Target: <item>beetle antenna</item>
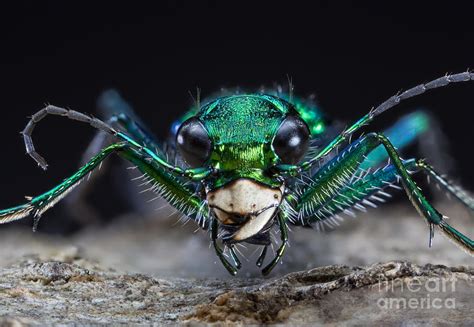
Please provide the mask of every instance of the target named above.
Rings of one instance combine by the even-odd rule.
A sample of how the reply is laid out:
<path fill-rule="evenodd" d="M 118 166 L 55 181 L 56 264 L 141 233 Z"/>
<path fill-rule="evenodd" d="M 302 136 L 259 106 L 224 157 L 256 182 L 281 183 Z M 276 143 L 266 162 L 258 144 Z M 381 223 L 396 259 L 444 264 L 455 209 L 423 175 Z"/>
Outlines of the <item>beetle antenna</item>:
<path fill-rule="evenodd" d="M 194 97 L 193 93 L 190 91 L 188 91 L 188 92 L 191 97 L 193 101 L 195 106 L 196 106 L 198 112 L 200 109 L 200 97 L 201 91 L 199 87 L 196 87 L 196 97 Z"/>
<path fill-rule="evenodd" d="M 291 104 L 293 96 L 294 86 L 291 76 L 290 77 L 288 73 L 287 76 L 288 85 L 289 93 L 289 101 Z"/>
<path fill-rule="evenodd" d="M 201 106 L 201 91 L 199 87 L 196 87 L 196 104 L 198 111 L 200 110 Z"/>

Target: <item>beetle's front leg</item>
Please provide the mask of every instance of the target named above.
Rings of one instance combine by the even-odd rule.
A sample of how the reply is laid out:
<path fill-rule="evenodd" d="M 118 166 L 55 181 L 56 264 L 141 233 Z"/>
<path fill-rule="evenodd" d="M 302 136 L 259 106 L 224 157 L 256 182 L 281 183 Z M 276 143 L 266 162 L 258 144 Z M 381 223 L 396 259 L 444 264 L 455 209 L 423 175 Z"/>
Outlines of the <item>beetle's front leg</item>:
<path fill-rule="evenodd" d="M 237 268 L 231 265 L 229 262 L 225 257 L 223 250 L 221 249 L 217 243 L 218 235 L 218 230 L 219 226 L 218 222 L 216 218 L 212 218 L 211 229 L 211 238 L 213 246 L 215 250 L 216 254 L 224 266 L 231 275 L 235 276 L 237 273 Z"/>
<path fill-rule="evenodd" d="M 276 265 L 281 259 L 283 255 L 286 250 L 288 243 L 288 228 L 286 224 L 285 214 L 281 211 L 277 216 L 280 232 L 281 244 L 277 251 L 275 256 L 271 262 L 262 270 L 262 275 L 268 275 L 273 269 Z M 257 262 L 261 262 L 260 261 L 261 256 Z"/>
<path fill-rule="evenodd" d="M 187 187 L 183 181 L 157 165 L 154 161 L 141 152 L 131 148 L 129 144 L 123 142 L 113 144 L 104 149 L 70 177 L 66 179 L 60 184 L 49 191 L 41 195 L 30 199 L 28 203 L 8 209 L 0 210 L 0 223 L 5 223 L 23 218 L 31 214 L 34 216 L 34 230 L 36 227 L 40 217 L 44 212 L 53 206 L 73 190 L 75 186 L 82 182 L 87 175 L 100 165 L 100 163 L 112 153 L 116 153 L 123 158 L 133 163 L 145 174 L 150 177 L 150 191 L 156 192 L 171 204 L 177 208 L 184 214 L 198 222 L 201 228 L 207 229 L 209 225 L 205 203 L 198 195 L 194 194 L 194 190 Z"/>
<path fill-rule="evenodd" d="M 326 217 L 333 215 L 335 210 L 331 211 L 327 206 L 329 204 L 336 208 L 344 206 L 344 199 L 338 199 L 345 187 L 356 197 L 363 198 L 367 194 L 350 185 L 350 180 L 367 154 L 380 145 L 384 147 L 392 161 L 394 171 L 400 180 L 410 200 L 421 216 L 425 218 L 430 228 L 430 239 L 432 236 L 433 226 L 438 226 L 444 234 L 472 255 L 474 251 L 474 242 L 445 222 L 444 216 L 437 211 L 427 200 L 411 177 L 407 167 L 407 163 L 402 160 L 389 140 L 382 134 L 371 133 L 349 145 L 345 150 L 319 170 L 313 177 L 313 182 L 304 189 L 297 202 L 296 209 L 300 213 L 299 222 L 304 225 L 322 219 L 314 216 L 319 207 L 327 211 L 321 213 Z M 464 199 L 462 193 L 456 193 L 446 188 L 469 207 L 469 203 Z M 430 170 L 423 166 L 422 162 L 418 162 L 420 168 L 435 176 Z"/>
<path fill-rule="evenodd" d="M 35 230 L 38 224 L 40 218 L 43 213 L 54 205 L 63 198 L 82 182 L 85 177 L 87 176 L 105 160 L 110 154 L 119 152 L 128 146 L 126 143 L 115 143 L 102 150 L 74 174 L 52 189 L 36 197 L 30 198 L 28 203 L 11 208 L 2 210 L 0 210 L 0 223 L 5 223 L 23 218 L 32 214 L 34 218 L 33 230 Z"/>

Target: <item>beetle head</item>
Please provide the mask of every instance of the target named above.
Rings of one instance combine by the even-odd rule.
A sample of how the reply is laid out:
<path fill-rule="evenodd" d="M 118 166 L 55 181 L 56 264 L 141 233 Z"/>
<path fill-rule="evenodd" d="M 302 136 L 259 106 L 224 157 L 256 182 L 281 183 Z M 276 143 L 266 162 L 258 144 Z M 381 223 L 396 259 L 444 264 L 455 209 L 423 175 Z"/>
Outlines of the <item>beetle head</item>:
<path fill-rule="evenodd" d="M 284 189 L 283 177 L 271 171 L 276 164 L 295 164 L 303 158 L 309 148 L 310 132 L 307 124 L 300 116 L 293 105 L 282 99 L 269 95 L 244 94 L 219 98 L 203 106 L 196 115 L 186 120 L 178 129 L 176 139 L 177 147 L 183 158 L 191 167 L 212 167 L 216 173 L 205 181 L 207 202 L 214 215 L 227 232 L 222 238 L 230 242 L 252 241 L 256 236 L 260 237 L 274 222 L 274 218 L 283 199 Z"/>

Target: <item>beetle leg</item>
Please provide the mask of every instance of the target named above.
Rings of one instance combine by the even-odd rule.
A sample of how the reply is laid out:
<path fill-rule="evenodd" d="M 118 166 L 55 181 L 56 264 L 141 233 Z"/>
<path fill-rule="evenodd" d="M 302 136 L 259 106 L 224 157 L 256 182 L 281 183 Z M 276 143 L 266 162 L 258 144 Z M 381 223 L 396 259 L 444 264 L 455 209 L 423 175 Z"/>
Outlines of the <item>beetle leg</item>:
<path fill-rule="evenodd" d="M 392 164 L 382 168 L 362 178 L 356 178 L 352 181 L 349 181 L 339 189 L 334 191 L 334 196 L 321 203 L 313 200 L 313 204 L 306 207 L 311 207 L 311 212 L 308 211 L 305 217 L 300 220 L 296 220 L 294 224 L 303 225 L 309 225 L 315 223 L 329 222 L 329 226 L 337 214 L 344 213 L 350 215 L 354 215 L 351 210 L 355 208 L 361 211 L 365 211 L 367 206 L 376 206 L 374 202 L 385 202 L 384 197 L 391 196 L 383 190 L 392 187 L 400 189 L 396 186 L 398 179 L 398 173 L 396 169 Z M 411 171 L 417 171 L 418 168 L 414 159 L 410 159 L 403 162 L 405 169 Z"/>
<path fill-rule="evenodd" d="M 184 178 L 179 178 L 169 172 L 168 170 L 164 169 L 154 161 L 150 159 L 147 155 L 140 151 L 132 148 L 128 148 L 118 153 L 121 157 L 136 165 L 140 171 L 150 178 L 150 181 L 148 190 L 155 193 L 161 197 L 183 214 L 197 222 L 200 227 L 206 230 L 209 228 L 210 220 L 208 216 L 208 209 L 207 204 L 195 190 L 192 186 L 187 186 L 187 180 Z"/>
<path fill-rule="evenodd" d="M 53 206 L 71 191 L 75 187 L 106 158 L 112 153 L 120 150 L 127 146 L 125 143 L 117 143 L 111 145 L 104 149 L 81 168 L 73 175 L 65 180 L 60 184 L 49 191 L 31 199 L 28 203 L 12 208 L 0 210 L 0 223 L 5 223 L 23 218 L 33 214 L 34 216 L 34 223 L 33 230 L 36 230 L 41 215 L 47 210 Z"/>
<path fill-rule="evenodd" d="M 235 267 L 238 269 L 240 269 L 242 266 L 240 261 L 235 251 L 234 245 L 232 244 L 229 245 L 229 250 L 231 257 L 234 262 Z"/>
<path fill-rule="evenodd" d="M 334 211 L 344 203 L 344 199 L 337 199 L 341 194 L 348 196 L 342 191 L 346 188 L 357 198 L 362 199 L 367 195 L 362 190 L 350 185 L 354 172 L 367 154 L 380 145 L 384 147 L 393 163 L 390 167 L 395 177 L 400 180 L 410 200 L 421 216 L 425 218 L 432 231 L 432 225 L 438 226 L 442 232 L 470 254 L 474 254 L 474 242 L 445 222 L 444 218 L 426 199 L 411 177 L 406 161 L 402 160 L 389 140 L 382 134 L 371 133 L 351 144 L 342 152 L 319 170 L 314 177 L 314 182 L 305 188 L 296 209 L 301 213 L 301 223 L 306 224 L 322 219 L 317 210 L 331 204 L 333 211 L 325 207 L 326 217 L 330 217 Z M 425 169 L 428 173 L 433 174 L 420 160 L 415 168 Z M 452 193 L 462 201 L 463 197 L 462 193 Z M 375 178 L 373 182 L 386 182 L 383 178 Z M 450 192 L 450 188 L 445 185 L 446 189 Z M 380 174 L 384 173 L 385 167 Z M 465 200 L 466 204 L 471 203 Z M 451 187 L 452 191 L 456 190 Z"/>
<path fill-rule="evenodd" d="M 403 116 L 387 129 L 382 132 L 399 152 L 411 145 L 416 144 L 419 153 L 421 157 L 429 157 L 431 161 L 436 163 L 444 172 L 449 168 L 449 159 L 444 155 L 447 142 L 440 128 L 437 120 L 430 114 L 422 110 L 418 110 Z M 379 146 L 370 153 L 360 167 L 361 169 L 376 168 L 387 163 L 388 155 L 383 146 Z"/>
<path fill-rule="evenodd" d="M 218 235 L 218 223 L 217 219 L 213 218 L 212 220 L 211 227 L 211 238 L 213 246 L 215 250 L 216 254 L 222 263 L 223 265 L 231 275 L 235 276 L 237 273 L 237 269 L 229 263 L 227 259 L 225 257 L 223 251 L 219 246 L 217 243 Z"/>
<path fill-rule="evenodd" d="M 387 138 L 380 134 L 376 134 L 376 136 L 379 141 L 386 149 L 396 168 L 398 173 L 401 177 L 401 182 L 409 198 L 414 206 L 421 215 L 424 216 L 430 227 L 431 232 L 432 230 L 432 225 L 438 226 L 444 234 L 462 248 L 472 255 L 474 254 L 474 241 L 467 237 L 444 221 L 445 216 L 441 214 L 429 203 L 404 167 L 402 162 L 395 149 Z M 432 234 L 430 231 L 430 240 L 432 238 Z"/>
<path fill-rule="evenodd" d="M 451 182 L 438 173 L 434 169 L 431 165 L 427 164 L 425 160 L 417 160 L 417 167 L 423 170 L 427 175 L 431 177 L 445 190 L 451 194 L 459 201 L 465 206 L 469 209 L 474 212 L 474 198 L 468 195 L 466 191 L 462 189 L 459 185 L 456 185 Z"/>
<path fill-rule="evenodd" d="M 149 177 L 151 186 L 149 190 L 157 193 L 184 214 L 198 222 L 201 228 L 207 229 L 209 224 L 205 202 L 190 189 L 186 187 L 184 182 L 152 162 L 143 153 L 131 148 L 129 144 L 125 143 L 115 143 L 104 149 L 73 175 L 51 190 L 41 195 L 31 199 L 28 203 L 12 208 L 0 211 L 0 223 L 4 223 L 26 217 L 30 214 L 34 214 L 35 219 L 34 224 L 34 230 L 36 227 L 40 217 L 44 212 L 53 206 L 71 191 L 110 154 L 115 152 L 123 158 L 137 165 L 137 168 Z"/>
<path fill-rule="evenodd" d="M 276 265 L 281 259 L 287 247 L 288 243 L 288 228 L 286 224 L 285 216 L 283 212 L 280 212 L 277 217 L 279 225 L 280 230 L 281 244 L 277 251 L 275 256 L 271 262 L 263 269 L 262 270 L 262 274 L 264 275 L 268 275 L 273 269 Z M 260 261 L 260 259 L 256 262 Z"/>
<path fill-rule="evenodd" d="M 257 267 L 261 267 L 265 259 L 268 247 L 266 244 L 263 248 L 261 253 L 256 262 Z"/>

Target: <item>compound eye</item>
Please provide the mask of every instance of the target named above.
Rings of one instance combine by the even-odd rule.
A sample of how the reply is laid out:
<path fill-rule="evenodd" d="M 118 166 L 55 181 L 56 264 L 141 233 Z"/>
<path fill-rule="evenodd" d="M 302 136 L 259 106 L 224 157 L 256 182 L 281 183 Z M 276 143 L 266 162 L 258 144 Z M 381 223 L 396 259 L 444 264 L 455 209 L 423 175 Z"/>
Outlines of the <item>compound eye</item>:
<path fill-rule="evenodd" d="M 208 134 L 201 122 L 196 118 L 190 118 L 181 124 L 177 133 L 176 140 L 177 149 L 187 164 L 194 168 L 203 166 L 210 156 L 212 144 Z"/>
<path fill-rule="evenodd" d="M 275 152 L 283 164 L 296 164 L 302 159 L 308 150 L 310 135 L 308 127 L 302 119 L 296 116 L 290 115 L 282 122 L 273 140 L 272 146 Z"/>

